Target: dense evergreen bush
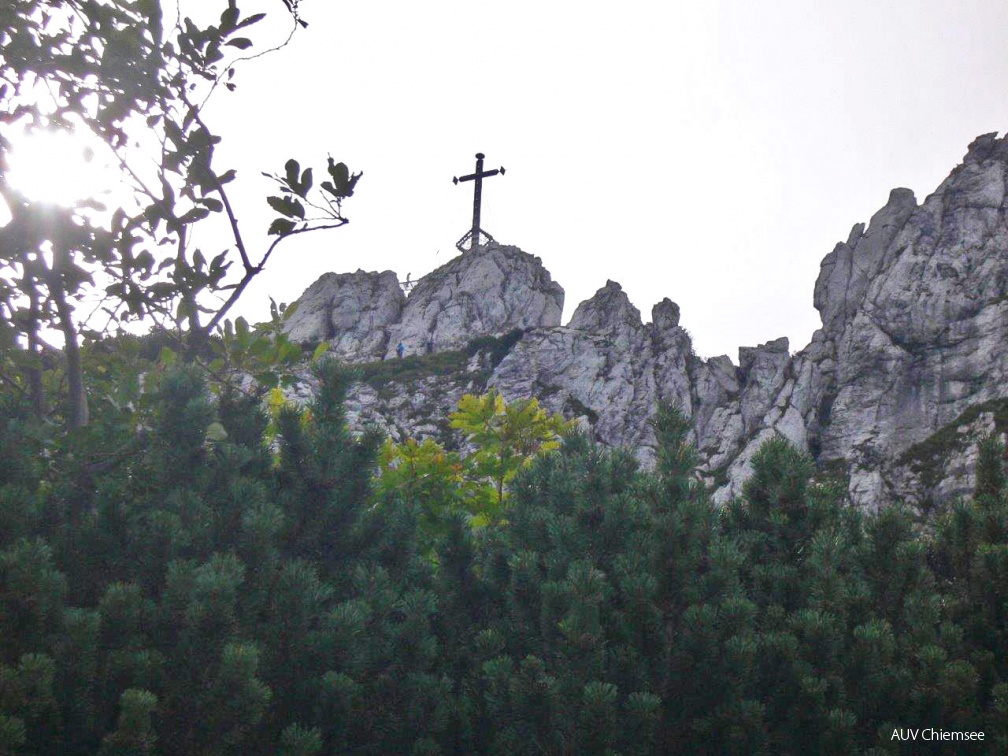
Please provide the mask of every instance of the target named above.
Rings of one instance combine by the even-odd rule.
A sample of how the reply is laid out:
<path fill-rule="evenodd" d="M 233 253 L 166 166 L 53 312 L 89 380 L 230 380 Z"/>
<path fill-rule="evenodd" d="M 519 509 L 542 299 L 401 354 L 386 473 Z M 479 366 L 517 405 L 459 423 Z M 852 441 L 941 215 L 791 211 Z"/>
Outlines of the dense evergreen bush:
<path fill-rule="evenodd" d="M 898 753 L 892 730 L 909 727 L 984 731 L 988 752 L 1004 751 L 1008 708 L 1008 513 L 1001 446 L 985 442 L 976 498 L 956 504 L 924 535 L 908 512 L 895 508 L 868 515 L 845 505 L 840 489 L 811 483 L 812 461 L 779 439 L 759 451 L 743 496 L 726 508 L 715 508 L 695 481 L 685 418 L 668 410 L 657 420 L 658 470 L 644 474 L 628 452 L 601 450 L 577 435 L 508 469 L 506 497 L 490 519 L 457 504 L 473 493 L 461 462 L 417 468 L 440 482 L 400 474 L 378 484 L 381 438 L 349 434 L 341 407 L 347 378 L 330 362 L 321 363 L 319 396 L 307 411 L 282 406 L 271 421 L 258 400 L 232 388 L 214 395 L 194 368 L 159 365 L 96 398 L 95 423 L 64 435 L 34 421 L 30 410 L 8 395 L 0 400 L 0 753 L 136 754 L 501 753 Z"/>

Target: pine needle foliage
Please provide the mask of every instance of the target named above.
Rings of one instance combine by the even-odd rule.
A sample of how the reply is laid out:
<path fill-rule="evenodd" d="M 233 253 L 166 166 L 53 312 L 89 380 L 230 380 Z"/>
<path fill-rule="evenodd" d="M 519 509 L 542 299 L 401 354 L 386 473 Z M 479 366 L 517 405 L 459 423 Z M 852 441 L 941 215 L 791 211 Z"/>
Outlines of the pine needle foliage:
<path fill-rule="evenodd" d="M 317 366 L 320 390 L 310 407 L 279 403 L 271 419 L 258 399 L 226 387 L 211 392 L 201 372 L 182 364 L 153 364 L 142 379 L 122 365 L 111 371 L 95 422 L 69 434 L 39 423 L 19 396 L 0 396 L 0 626 L 0 750 L 9 753 L 127 754 L 516 753 L 683 754 L 708 753 L 890 753 L 892 730 L 913 723 L 985 732 L 992 752 L 1003 750 L 1008 700 L 1006 614 L 1008 499 L 997 470 L 984 472 L 976 498 L 956 504 L 923 534 L 912 514 L 896 507 L 869 514 L 848 507 L 836 486 L 811 483 L 811 461 L 782 440 L 772 440 L 753 457 L 753 475 L 739 500 L 717 508 L 697 480 L 687 418 L 666 407 L 655 422 L 657 469 L 647 473 L 627 451 L 600 449 L 530 405 L 510 417 L 495 398 L 474 398 L 466 425 L 471 438 L 518 418 L 540 423 L 537 442 L 496 448 L 494 465 L 466 470 L 465 457 L 424 442 L 384 443 L 376 432 L 355 437 L 346 427 L 343 400 L 349 377 L 324 359 Z M 477 482 L 495 494 L 504 467 L 503 514 L 474 526 L 471 485 Z M 1004 452 L 995 444 L 981 455 L 984 464 L 1001 464 Z"/>

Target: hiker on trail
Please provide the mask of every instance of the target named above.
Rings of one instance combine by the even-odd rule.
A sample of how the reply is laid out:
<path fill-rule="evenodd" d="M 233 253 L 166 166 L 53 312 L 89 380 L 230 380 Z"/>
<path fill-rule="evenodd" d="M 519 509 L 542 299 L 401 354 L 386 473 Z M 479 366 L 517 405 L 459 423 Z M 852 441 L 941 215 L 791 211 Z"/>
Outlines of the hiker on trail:
<path fill-rule="evenodd" d="M 396 353 L 400 359 L 403 357 L 405 350 L 404 344 L 400 341 L 396 348 Z"/>

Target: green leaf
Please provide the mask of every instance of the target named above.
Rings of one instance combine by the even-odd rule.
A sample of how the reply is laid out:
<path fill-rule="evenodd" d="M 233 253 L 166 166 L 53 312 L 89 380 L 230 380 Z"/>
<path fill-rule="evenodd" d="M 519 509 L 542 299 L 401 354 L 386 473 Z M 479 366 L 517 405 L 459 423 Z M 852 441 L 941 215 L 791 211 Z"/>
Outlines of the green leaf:
<path fill-rule="evenodd" d="M 298 161 L 292 158 L 285 163 L 286 176 L 286 180 L 289 186 L 293 189 L 298 185 L 298 180 L 300 173 L 300 167 Z"/>
<path fill-rule="evenodd" d="M 219 422 L 213 422 L 206 428 L 206 439 L 212 442 L 220 442 L 226 440 L 228 436 L 227 432 L 223 425 Z"/>
<path fill-rule="evenodd" d="M 204 207 L 196 207 L 191 209 L 178 219 L 180 224 L 185 225 L 190 225 L 204 219 L 209 216 L 210 210 Z"/>
<path fill-rule="evenodd" d="M 159 221 L 164 218 L 164 210 L 162 204 L 150 204 L 143 212 L 143 216 L 148 225 L 154 230 L 157 226 Z"/>
<path fill-rule="evenodd" d="M 288 218 L 293 217 L 303 219 L 305 215 L 305 211 L 303 205 L 297 200 L 287 196 L 281 197 L 272 196 L 267 198 L 268 204 L 275 210 Z"/>
<path fill-rule="evenodd" d="M 167 282 L 158 282 L 149 287 L 148 294 L 155 299 L 169 299 L 177 292 L 174 284 Z"/>
<path fill-rule="evenodd" d="M 220 27 L 222 31 L 229 31 L 234 29 L 238 21 L 239 15 L 239 11 L 236 5 L 231 5 L 222 12 L 220 19 Z"/>
<path fill-rule="evenodd" d="M 252 46 L 252 42 L 247 38 L 235 38 L 226 42 L 225 45 L 235 47 L 241 50 L 245 50 Z"/>
<path fill-rule="evenodd" d="M 258 22 L 264 18 L 266 14 L 264 13 L 256 13 L 240 21 L 235 27 L 236 30 L 249 26 Z"/>
<path fill-rule="evenodd" d="M 359 173 L 351 175 L 349 170 L 345 163 L 337 163 L 329 156 L 328 163 L 328 171 L 333 180 L 332 184 L 328 186 L 324 184 L 322 186 L 339 199 L 347 198 L 353 195 L 354 188 L 362 173 Z"/>
<path fill-rule="evenodd" d="M 311 361 L 316 363 L 329 349 L 329 342 L 323 341 L 317 345 L 312 354 Z"/>
<path fill-rule="evenodd" d="M 147 26 L 150 31 L 153 42 L 155 47 L 160 47 L 163 33 L 162 24 L 162 14 L 159 0 L 139 0 L 138 7 L 139 12 L 146 17 Z"/>
<path fill-rule="evenodd" d="M 296 223 L 293 221 L 282 218 L 277 218 L 271 224 L 268 231 L 268 235 L 277 235 L 282 236 L 288 234 L 295 229 Z"/>
<path fill-rule="evenodd" d="M 305 169 L 301 176 L 298 189 L 297 194 L 303 198 L 306 198 L 308 193 L 313 185 L 313 175 L 312 168 L 310 167 Z"/>
<path fill-rule="evenodd" d="M 338 188 L 345 186 L 349 179 L 349 170 L 345 163 L 336 163 L 330 156 L 328 159 L 328 171 L 333 180 L 334 184 Z"/>
<path fill-rule="evenodd" d="M 225 262 L 228 254 L 227 249 L 225 251 L 219 254 L 212 259 L 210 263 L 210 271 L 222 270 L 220 271 L 226 270 L 230 263 Z"/>
<path fill-rule="evenodd" d="M 149 270 L 154 264 L 154 256 L 148 251 L 143 249 L 136 257 L 134 263 L 134 269 Z"/>
<path fill-rule="evenodd" d="M 165 134 L 169 141 L 170 141 L 177 147 L 181 148 L 185 144 L 186 138 L 182 130 L 174 121 L 166 119 L 164 122 Z"/>
<path fill-rule="evenodd" d="M 201 126 L 193 131 L 190 135 L 186 146 L 190 154 L 198 152 L 208 147 L 220 139 L 215 139 L 206 128 Z"/>
<path fill-rule="evenodd" d="M 194 309 L 192 304 L 188 301 L 183 299 L 179 301 L 176 310 L 176 318 L 181 321 L 194 316 Z"/>
<path fill-rule="evenodd" d="M 302 352 L 300 347 L 295 343 L 288 341 L 284 341 L 279 348 L 279 360 L 284 363 L 292 363 L 296 362 L 301 358 Z M 282 339 L 286 337 L 281 334 Z"/>
<path fill-rule="evenodd" d="M 275 371 L 264 370 L 254 374 L 254 378 L 257 384 L 264 386 L 276 386 L 279 380 L 279 377 Z"/>
<path fill-rule="evenodd" d="M 253 355 L 261 358 L 265 358 L 270 354 L 273 345 L 267 338 L 257 335 L 253 341 L 252 341 L 250 350 Z"/>

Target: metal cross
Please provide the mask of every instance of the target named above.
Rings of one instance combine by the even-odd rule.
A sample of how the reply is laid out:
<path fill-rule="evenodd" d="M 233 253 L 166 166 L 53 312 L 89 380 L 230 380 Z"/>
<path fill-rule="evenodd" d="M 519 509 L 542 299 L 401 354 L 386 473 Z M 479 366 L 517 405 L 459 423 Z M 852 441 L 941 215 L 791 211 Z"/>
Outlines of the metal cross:
<path fill-rule="evenodd" d="M 484 153 L 476 153 L 476 169 L 475 173 L 461 177 L 453 177 L 453 181 L 456 185 L 460 182 L 474 180 L 474 195 L 472 228 L 469 235 L 471 240 L 470 251 L 478 245 L 480 232 L 491 239 L 490 235 L 480 229 L 481 201 L 482 179 L 499 174 L 504 175 L 505 171 L 504 167 L 488 171 L 483 171 Z M 461 252 L 463 244 L 466 240 L 465 236 L 457 245 Z"/>

